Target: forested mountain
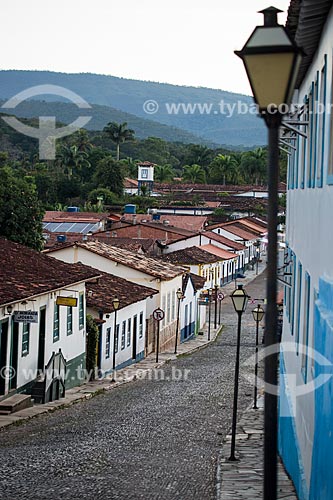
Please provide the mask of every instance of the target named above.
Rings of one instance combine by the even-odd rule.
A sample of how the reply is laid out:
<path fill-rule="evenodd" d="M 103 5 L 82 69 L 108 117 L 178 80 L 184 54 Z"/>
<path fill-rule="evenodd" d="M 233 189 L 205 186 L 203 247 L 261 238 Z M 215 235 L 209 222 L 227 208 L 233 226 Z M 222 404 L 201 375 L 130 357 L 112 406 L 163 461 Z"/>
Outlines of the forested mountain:
<path fill-rule="evenodd" d="M 147 137 L 143 127 L 152 127 L 152 122 L 175 127 L 172 131 L 164 129 L 164 133 L 174 133 L 174 140 L 187 142 L 187 138 L 178 136 L 177 128 L 199 137 L 196 141 L 188 139 L 193 142 L 202 142 L 238 146 L 247 146 L 262 145 L 266 143 L 266 134 L 264 124 L 251 112 L 246 112 L 246 108 L 239 109 L 238 102 L 248 106 L 252 105 L 252 98 L 247 96 L 213 89 L 189 87 L 126 79 L 110 76 L 91 74 L 70 74 L 40 71 L 25 71 L 9 70 L 0 72 L 0 99 L 6 100 L 21 91 L 33 86 L 49 84 L 62 86 L 75 92 L 85 99 L 92 105 L 105 106 L 114 110 L 94 108 L 93 113 L 99 111 L 104 117 L 118 110 L 149 121 L 146 123 L 138 122 L 139 127 L 134 124 L 128 116 L 124 118 L 113 116 L 105 120 L 127 121 L 131 127 L 136 129 L 137 137 Z M 157 102 L 158 110 L 152 114 L 153 107 L 144 104 L 148 102 Z M 161 127 L 159 132 L 153 131 L 151 135 L 171 139 L 162 135 L 163 131 Z M 43 96 L 42 100 L 55 101 L 55 96 Z M 100 123 L 95 128 L 101 128 L 105 123 Z M 169 106 L 175 106 L 172 113 Z M 37 115 L 35 111 L 28 116 Z"/>
<path fill-rule="evenodd" d="M 54 102 L 27 100 L 18 105 L 15 109 L 6 109 L 6 114 L 14 114 L 18 117 L 29 118 L 33 118 L 41 116 L 55 116 L 58 122 L 65 124 L 72 123 L 79 115 L 91 116 L 91 119 L 85 128 L 89 130 L 102 130 L 107 123 L 111 121 L 121 123 L 126 122 L 128 126 L 136 131 L 136 136 L 140 139 L 151 137 L 158 137 L 168 141 L 175 141 L 185 143 L 194 143 L 206 145 L 211 147 L 218 146 L 209 140 L 181 129 L 146 119 L 106 106 L 92 104 L 90 109 L 82 111 L 74 104 L 66 102 Z M 0 100 L 0 107 L 4 104 L 5 100 Z"/>

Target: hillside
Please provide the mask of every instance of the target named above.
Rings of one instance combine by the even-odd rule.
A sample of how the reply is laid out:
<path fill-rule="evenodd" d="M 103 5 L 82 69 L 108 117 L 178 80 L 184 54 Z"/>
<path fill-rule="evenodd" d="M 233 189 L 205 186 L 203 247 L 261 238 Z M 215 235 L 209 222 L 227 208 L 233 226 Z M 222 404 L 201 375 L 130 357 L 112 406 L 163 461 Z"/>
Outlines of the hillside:
<path fill-rule="evenodd" d="M 266 143 L 266 134 L 264 124 L 252 113 L 237 112 L 237 103 L 241 102 L 249 106 L 253 103 L 251 97 L 213 89 L 188 87 L 126 79 L 110 76 L 90 74 L 70 74 L 41 71 L 23 71 L 9 70 L 0 72 L 0 99 L 6 100 L 19 92 L 35 85 L 50 84 L 62 86 L 75 92 L 85 99 L 91 104 L 110 107 L 146 120 L 159 123 L 181 129 L 211 143 L 238 146 L 246 146 L 261 145 Z M 157 113 L 151 114 L 144 111 L 144 103 L 154 100 L 159 106 Z M 43 100 L 54 101 L 54 96 L 43 96 Z M 181 107 L 171 113 L 169 108 L 174 105 Z M 231 113 L 227 106 L 236 106 L 235 112 Z M 144 137 L 143 133 L 140 128 L 137 135 Z M 186 111 L 182 106 L 193 106 Z M 175 140 L 182 140 L 177 137 Z"/>
<path fill-rule="evenodd" d="M 168 141 L 176 141 L 184 143 L 189 143 L 202 144 L 211 147 L 217 146 L 213 142 L 181 129 L 156 122 L 146 119 L 106 106 L 92 104 L 90 109 L 82 111 L 78 109 L 76 105 L 66 102 L 51 102 L 30 100 L 32 101 L 24 101 L 14 109 L 5 109 L 6 114 L 14 114 L 18 117 L 29 118 L 35 118 L 41 116 L 55 116 L 58 123 L 69 124 L 81 114 L 93 117 L 85 127 L 89 130 L 102 130 L 107 123 L 111 121 L 119 123 L 128 122 L 128 127 L 135 130 L 135 134 L 137 138 L 142 139 L 149 137 L 158 137 Z M 4 104 L 5 100 L 0 100 L 0 107 Z"/>

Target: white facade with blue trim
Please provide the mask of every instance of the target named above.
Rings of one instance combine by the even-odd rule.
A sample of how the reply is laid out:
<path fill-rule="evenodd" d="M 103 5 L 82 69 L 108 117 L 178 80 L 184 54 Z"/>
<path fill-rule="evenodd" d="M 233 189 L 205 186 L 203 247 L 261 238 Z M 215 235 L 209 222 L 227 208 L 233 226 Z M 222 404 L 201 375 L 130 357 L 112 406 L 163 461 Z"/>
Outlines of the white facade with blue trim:
<path fill-rule="evenodd" d="M 300 500 L 310 499 L 331 500 L 333 496 L 333 383 L 332 375 L 333 353 L 333 137 L 332 107 L 333 75 L 333 22 L 332 1 L 319 3 L 313 0 L 292 0 L 287 24 L 294 32 L 296 41 L 308 55 L 300 71 L 294 102 L 299 105 L 299 112 L 293 117 L 301 122 L 299 130 L 307 133 L 307 139 L 298 134 L 292 138 L 289 158 L 287 208 L 287 247 L 285 257 L 285 279 L 289 282 L 285 289 L 285 307 L 280 362 L 279 450 L 285 465 L 294 482 Z"/>

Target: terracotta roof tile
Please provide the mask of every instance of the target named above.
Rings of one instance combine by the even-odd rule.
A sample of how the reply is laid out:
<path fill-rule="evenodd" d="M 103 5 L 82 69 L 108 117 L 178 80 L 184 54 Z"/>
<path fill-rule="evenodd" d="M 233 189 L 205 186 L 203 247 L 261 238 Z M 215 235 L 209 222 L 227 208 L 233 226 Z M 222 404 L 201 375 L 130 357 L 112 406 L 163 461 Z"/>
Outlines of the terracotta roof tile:
<path fill-rule="evenodd" d="M 163 261 L 170 262 L 176 264 L 187 265 L 195 265 L 200 264 L 217 262 L 222 259 L 217 257 L 202 249 L 204 247 L 198 247 L 195 246 L 179 250 L 166 254 L 165 254 L 160 257 Z"/>
<path fill-rule="evenodd" d="M 62 288 L 66 286 L 99 276 L 100 272 L 94 269 L 89 269 L 83 270 L 75 264 L 70 264 L 60 261 L 49 256 L 0 237 L 0 257 L 1 261 L 0 278 L 0 304 L 5 304 L 25 299 L 32 296 L 38 295 Z"/>
<path fill-rule="evenodd" d="M 117 296 L 119 300 L 119 309 L 143 300 L 158 293 L 157 290 L 134 283 L 119 277 L 103 272 L 99 272 L 100 276 L 98 279 L 98 283 L 87 283 L 86 287 L 88 292 L 86 296 L 87 306 L 103 311 L 105 313 L 110 313 L 114 311 L 112 300 Z M 97 271 L 96 270 L 88 266 L 78 263 L 77 265 L 83 270 Z"/>
<path fill-rule="evenodd" d="M 147 274 L 163 280 L 169 280 L 184 273 L 186 270 L 185 268 L 164 262 L 158 259 L 129 251 L 122 248 L 115 247 L 99 241 L 89 241 L 85 242 L 77 242 L 71 246 L 75 245 L 80 248 L 83 248 L 110 260 L 114 261 Z"/>
<path fill-rule="evenodd" d="M 236 242 L 224 236 L 218 234 L 212 231 L 207 231 L 203 233 L 202 234 L 209 238 L 213 240 L 221 243 L 225 245 L 234 250 L 243 250 L 246 248 L 242 243 Z M 214 227 L 221 227 L 223 226 L 219 224 L 218 226 L 211 226 Z"/>
<path fill-rule="evenodd" d="M 236 255 L 232 253 L 222 249 L 213 245 L 207 244 L 209 245 L 203 245 L 201 248 L 208 252 L 221 258 L 224 260 L 235 259 Z"/>

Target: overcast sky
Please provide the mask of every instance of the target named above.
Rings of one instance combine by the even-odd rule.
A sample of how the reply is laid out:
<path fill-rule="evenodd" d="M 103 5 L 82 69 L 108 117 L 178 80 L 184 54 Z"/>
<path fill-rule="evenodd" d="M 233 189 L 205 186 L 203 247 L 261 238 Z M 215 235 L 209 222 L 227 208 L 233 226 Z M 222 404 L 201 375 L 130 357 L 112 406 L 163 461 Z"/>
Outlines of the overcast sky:
<path fill-rule="evenodd" d="M 262 16 L 258 11 L 271 5 L 269 0 L 68 0 L 1 0 L 0 7 L 1 22 L 0 39 L 1 52 L 0 69 L 34 69 L 60 71 L 69 73 L 88 72 L 138 79 L 214 88 L 247 94 L 251 93 L 241 61 L 232 52 L 241 48 L 256 25 L 262 23 Z M 273 5 L 286 11 L 290 2 L 286 0 L 274 0 Z M 280 14 L 280 22 L 285 23 L 285 14 Z"/>

